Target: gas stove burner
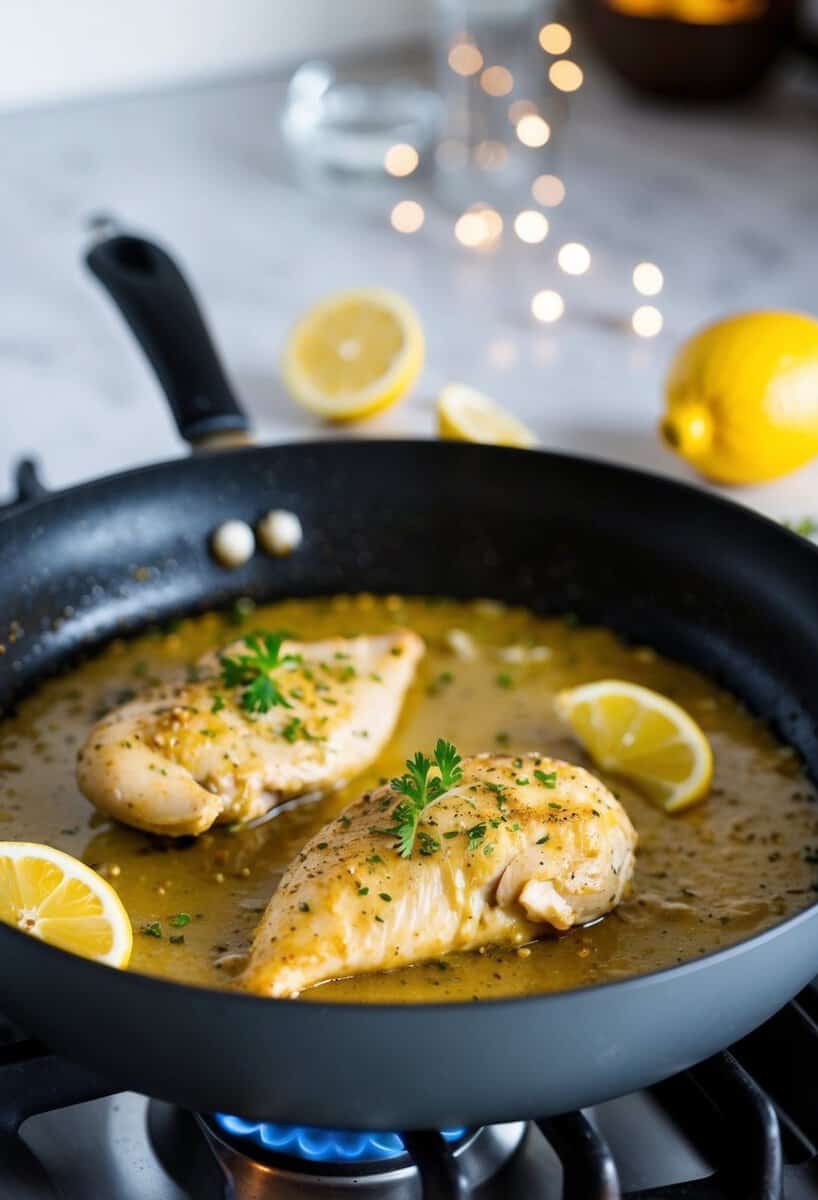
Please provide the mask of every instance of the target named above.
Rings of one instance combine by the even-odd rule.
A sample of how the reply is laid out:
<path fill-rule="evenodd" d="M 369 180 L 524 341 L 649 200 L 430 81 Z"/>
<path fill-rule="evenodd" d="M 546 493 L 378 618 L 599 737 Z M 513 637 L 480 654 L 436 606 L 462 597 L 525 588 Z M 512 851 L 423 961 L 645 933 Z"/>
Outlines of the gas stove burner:
<path fill-rule="evenodd" d="M 419 1200 L 430 1192 L 423 1189 L 434 1178 L 458 1182 L 451 1194 L 468 1195 L 498 1173 L 519 1148 L 526 1131 L 525 1122 L 483 1127 L 475 1130 L 451 1129 L 439 1133 L 409 1134 L 328 1130 L 304 1126 L 255 1122 L 221 1114 L 194 1117 L 216 1159 L 231 1180 L 237 1200 L 326 1200 L 336 1194 L 350 1195 L 350 1189 L 360 1190 L 370 1200 Z"/>
<path fill-rule="evenodd" d="M 472 1196 L 479 1187 L 500 1175 L 522 1144 L 527 1127 L 525 1122 L 421 1134 L 343 1131 L 249 1121 L 231 1116 L 194 1114 L 156 1100 L 149 1103 L 148 1124 L 152 1144 L 166 1170 L 186 1194 L 201 1200 L 315 1200 L 325 1200 L 359 1191 L 369 1200 L 418 1200 L 430 1196 Z"/>
<path fill-rule="evenodd" d="M 397 1158 L 407 1153 L 403 1138 L 397 1133 L 341 1131 L 306 1126 L 246 1121 L 238 1117 L 216 1113 L 213 1119 L 220 1130 L 236 1139 L 246 1139 L 267 1152 L 271 1151 L 313 1162 L 343 1164 L 389 1160 Z M 440 1131 L 442 1137 L 449 1145 L 454 1145 L 466 1138 L 467 1130 L 461 1128 Z"/>

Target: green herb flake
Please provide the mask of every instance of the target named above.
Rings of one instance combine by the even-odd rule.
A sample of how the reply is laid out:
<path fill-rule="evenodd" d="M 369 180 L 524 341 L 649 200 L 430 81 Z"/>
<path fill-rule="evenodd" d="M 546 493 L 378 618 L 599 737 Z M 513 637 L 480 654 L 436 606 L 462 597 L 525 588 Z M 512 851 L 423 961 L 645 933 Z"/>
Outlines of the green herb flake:
<path fill-rule="evenodd" d="M 309 913 L 311 910 L 309 903 L 305 901 L 299 902 L 299 911 L 303 913 Z"/>
<path fill-rule="evenodd" d="M 161 939 L 163 935 L 160 921 L 152 921 L 142 925 L 140 931 L 143 935 Z"/>
<path fill-rule="evenodd" d="M 554 789 L 557 783 L 557 772 L 555 771 L 547 773 L 535 768 L 534 775 L 538 782 L 547 788 Z"/>
<path fill-rule="evenodd" d="M 500 672 L 496 677 L 495 681 L 497 686 L 506 690 L 511 689 L 514 685 L 513 677 L 508 672 Z"/>
<path fill-rule="evenodd" d="M 802 536 L 810 537 L 818 533 L 818 521 L 811 517 L 807 516 L 799 519 L 791 519 L 785 520 L 781 523 L 791 531 Z"/>
<path fill-rule="evenodd" d="M 475 851 L 486 835 L 487 827 L 485 822 L 480 822 L 466 831 L 466 835 L 468 839 L 468 850 Z"/>
<path fill-rule="evenodd" d="M 172 944 L 178 945 L 185 943 L 185 934 L 177 934 L 175 935 L 170 935 L 168 940 Z"/>
<path fill-rule="evenodd" d="M 369 889 L 367 886 L 363 886 L 358 889 L 358 895 L 363 897 L 369 894 Z"/>
<path fill-rule="evenodd" d="M 169 917 L 169 924 L 177 929 L 188 925 L 191 921 L 191 916 L 185 912 L 180 912 Z"/>
<path fill-rule="evenodd" d="M 549 841 L 550 835 L 546 834 L 537 840 L 535 844 L 538 845 L 543 845 Z"/>
<path fill-rule="evenodd" d="M 225 703 L 223 696 L 217 693 L 214 697 L 211 709 L 211 713 L 217 713 L 224 709 Z"/>
<path fill-rule="evenodd" d="M 527 777 L 521 776 L 517 777 L 515 781 L 517 785 L 524 786 L 529 786 L 530 781 Z"/>

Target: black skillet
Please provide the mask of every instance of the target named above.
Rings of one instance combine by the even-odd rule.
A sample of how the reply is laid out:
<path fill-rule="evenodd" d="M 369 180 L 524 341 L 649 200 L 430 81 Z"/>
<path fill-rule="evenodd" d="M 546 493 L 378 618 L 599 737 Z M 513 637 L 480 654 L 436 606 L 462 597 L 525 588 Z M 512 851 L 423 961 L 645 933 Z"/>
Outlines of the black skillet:
<path fill-rule="evenodd" d="M 802 753 L 814 776 L 818 767 L 818 554 L 806 542 L 741 507 L 651 475 L 579 458 L 446 443 L 350 441 L 222 450 L 122 474 L 24 503 L 0 519 L 0 614 L 25 629 L 0 660 L 0 704 L 114 636 L 152 621 L 225 604 L 242 593 L 264 598 L 356 591 L 493 596 L 543 612 L 575 612 L 698 666 L 737 692 Z M 818 971 L 818 906 L 724 951 L 651 975 L 556 995 L 449 1005 L 363 1006 L 267 1000 L 183 985 L 92 964 L 0 924 L 0 1008 L 60 1053 L 126 1086 L 194 1108 L 323 1125 L 401 1129 L 503 1120 L 572 1110 L 670 1075 L 741 1037 L 789 999 Z M 93 248 L 87 262 L 121 307 L 161 378 L 183 436 L 194 442 L 240 435 L 247 429 L 187 286 L 166 254 L 136 237 L 114 237 Z M 288 560 L 257 557 L 234 573 L 222 571 L 208 555 L 208 535 L 227 516 L 253 521 L 272 506 L 296 510 L 305 526 L 305 545 Z"/>

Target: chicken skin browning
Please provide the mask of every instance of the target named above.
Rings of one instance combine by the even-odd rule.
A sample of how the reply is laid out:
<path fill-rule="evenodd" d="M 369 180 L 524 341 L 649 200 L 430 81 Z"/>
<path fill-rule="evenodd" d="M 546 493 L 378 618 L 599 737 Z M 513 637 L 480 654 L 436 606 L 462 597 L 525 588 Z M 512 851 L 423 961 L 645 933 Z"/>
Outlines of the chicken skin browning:
<path fill-rule="evenodd" d="M 515 757 L 483 754 L 462 760 L 462 778 L 422 811 L 411 857 L 401 857 L 392 830 L 394 811 L 401 799 L 390 784 L 362 797 L 313 837 L 283 877 L 256 930 L 248 965 L 237 983 L 245 989 L 265 996 L 294 997 L 305 989 L 334 978 L 384 970 L 487 945 L 521 944 L 543 935 L 548 929 L 565 930 L 601 917 L 620 902 L 633 873 L 637 835 L 623 807 L 600 781 L 580 767 L 536 754 Z"/>
<path fill-rule="evenodd" d="M 270 670 L 238 672 L 232 686 L 224 668 L 225 659 L 247 657 L 249 643 L 265 635 L 252 635 L 200 660 L 196 681 L 157 686 L 109 713 L 93 727 L 78 757 L 78 786 L 95 806 L 124 823 L 149 832 L 176 836 L 201 834 L 215 824 L 249 820 L 263 815 L 287 799 L 336 786 L 366 768 L 376 757 L 392 733 L 424 647 L 421 639 L 409 630 L 384 635 L 329 639 L 312 643 L 284 640 Z M 262 691 L 254 709 L 249 709 L 249 686 L 252 681 Z"/>

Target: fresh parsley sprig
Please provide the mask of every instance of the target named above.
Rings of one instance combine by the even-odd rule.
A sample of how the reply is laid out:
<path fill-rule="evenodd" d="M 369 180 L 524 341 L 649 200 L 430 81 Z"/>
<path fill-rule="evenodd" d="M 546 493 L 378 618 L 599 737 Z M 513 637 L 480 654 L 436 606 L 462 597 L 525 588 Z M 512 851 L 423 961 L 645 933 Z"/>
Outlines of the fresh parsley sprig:
<path fill-rule="evenodd" d="M 421 817 L 427 806 L 438 799 L 462 778 L 461 758 L 453 744 L 441 738 L 437 742 L 432 759 L 420 752 L 406 761 L 407 773 L 391 781 L 392 790 L 403 798 L 391 813 L 393 824 L 386 832 L 397 839 L 397 849 L 402 858 L 411 858 Z M 436 840 L 427 835 L 420 838 L 422 854 L 427 855 L 435 852 L 439 845 Z M 435 766 L 440 774 L 430 775 Z"/>
<path fill-rule="evenodd" d="M 282 644 L 289 635 L 283 631 L 271 633 L 257 631 L 246 635 L 243 639 L 249 653 L 232 656 L 222 655 L 220 659 L 222 684 L 227 688 L 244 688 L 241 699 L 242 707 L 249 713 L 265 713 L 275 706 L 292 707 L 270 674 L 275 668 L 295 665 L 301 661 L 300 656 L 281 653 Z"/>

